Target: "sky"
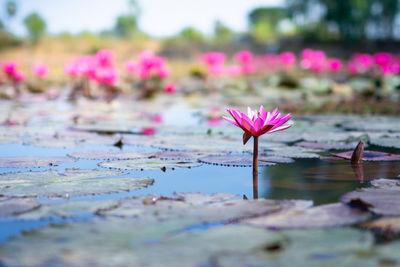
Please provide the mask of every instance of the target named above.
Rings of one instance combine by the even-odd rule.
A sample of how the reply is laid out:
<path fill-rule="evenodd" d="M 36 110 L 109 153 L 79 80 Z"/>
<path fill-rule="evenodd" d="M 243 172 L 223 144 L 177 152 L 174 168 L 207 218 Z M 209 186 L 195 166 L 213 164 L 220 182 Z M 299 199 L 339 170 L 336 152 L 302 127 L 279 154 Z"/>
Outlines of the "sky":
<path fill-rule="evenodd" d="M 173 35 L 177 33 L 183 28 L 189 26 L 195 27 L 206 34 L 211 34 L 215 20 L 219 19 L 226 25 L 236 31 L 243 31 L 247 29 L 247 14 L 253 9 L 257 7 L 274 6 L 282 5 L 285 0 L 137 0 L 141 9 L 141 16 L 139 19 L 139 27 L 142 31 L 155 37 L 163 37 Z M 16 0 L 18 4 L 18 14 L 9 24 L 9 28 L 18 35 L 22 36 L 26 34 L 25 28 L 22 23 L 24 17 L 31 12 L 37 12 L 46 20 L 48 32 L 55 34 L 63 32 L 78 33 L 85 31 L 99 32 L 99 31 L 112 28 L 115 22 L 116 17 L 120 15 L 128 12 L 128 0 Z M 4 3 L 8 0 L 0 0 L 1 6 L 1 18 L 5 19 L 5 14 Z"/>

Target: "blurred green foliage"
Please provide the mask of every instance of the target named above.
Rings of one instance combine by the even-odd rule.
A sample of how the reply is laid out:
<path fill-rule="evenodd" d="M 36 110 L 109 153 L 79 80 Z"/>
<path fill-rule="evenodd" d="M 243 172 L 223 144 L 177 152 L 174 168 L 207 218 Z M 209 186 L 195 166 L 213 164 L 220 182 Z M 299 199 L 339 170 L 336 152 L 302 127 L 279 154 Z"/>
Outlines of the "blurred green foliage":
<path fill-rule="evenodd" d="M 46 28 L 46 24 L 44 20 L 39 14 L 35 13 L 31 13 L 23 20 L 24 24 L 33 43 L 37 43 L 40 39 L 45 34 Z"/>
<path fill-rule="evenodd" d="M 279 22 L 285 19 L 285 9 L 278 7 L 272 7 L 270 8 L 257 8 L 250 12 L 248 16 L 248 20 L 250 25 L 250 29 L 251 33 L 256 40 L 264 42 L 269 41 L 274 38 L 278 35 L 279 27 L 278 29 Z"/>
<path fill-rule="evenodd" d="M 114 29 L 115 33 L 116 36 L 122 38 L 129 38 L 134 36 L 134 35 L 137 31 L 137 22 L 135 18 L 131 15 L 122 15 L 117 18 L 116 24 Z"/>
<path fill-rule="evenodd" d="M 214 24 L 214 37 L 216 41 L 223 42 L 232 40 L 232 39 L 234 35 L 233 31 L 219 20 L 216 20 Z"/>
<path fill-rule="evenodd" d="M 396 18 L 399 14 L 400 10 L 399 0 L 342 0 L 338 1 L 330 0 L 286 0 L 286 8 L 289 16 L 298 26 L 302 32 L 319 39 L 327 40 L 332 39 L 350 41 L 373 40 L 386 40 L 395 38 L 395 28 Z"/>
<path fill-rule="evenodd" d="M 186 27 L 180 32 L 179 36 L 182 40 L 192 42 L 201 42 L 205 39 L 202 33 L 194 28 L 195 27 Z"/>

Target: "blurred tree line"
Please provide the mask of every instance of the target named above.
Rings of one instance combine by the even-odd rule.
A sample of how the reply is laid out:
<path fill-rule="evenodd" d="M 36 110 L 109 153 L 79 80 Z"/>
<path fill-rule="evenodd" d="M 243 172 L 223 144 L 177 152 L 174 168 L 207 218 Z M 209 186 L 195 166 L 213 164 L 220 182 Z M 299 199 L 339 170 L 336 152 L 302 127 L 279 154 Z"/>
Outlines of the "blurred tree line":
<path fill-rule="evenodd" d="M 177 34 L 162 40 L 166 43 L 201 44 L 213 44 L 247 42 L 263 44 L 274 42 L 285 36 L 296 36 L 308 40 L 319 41 L 333 41 L 370 42 L 382 40 L 400 40 L 400 0 L 285 0 L 285 5 L 281 7 L 260 7 L 253 10 L 247 15 L 248 25 L 248 30 L 244 32 L 235 32 L 221 21 L 215 20 L 213 33 L 207 35 L 193 27 L 187 25 Z M 107 37 L 129 39 L 148 38 L 145 33 L 141 32 L 138 26 L 138 22 L 141 16 L 141 10 L 138 0 L 127 0 L 129 8 L 125 13 L 116 18 L 114 26 L 97 34 L 101 37 Z M 22 41 L 14 36 L 10 25 L 18 12 L 18 0 L 5 0 L 3 11 L 0 15 L 0 47 L 9 44 L 14 44 Z M 37 43 L 46 33 L 46 21 L 37 13 L 30 13 L 22 20 L 32 44 Z"/>
<path fill-rule="evenodd" d="M 288 17 L 292 20 L 297 27 L 299 33 L 307 37 L 319 40 L 359 41 L 389 40 L 400 39 L 399 24 L 399 0 L 286 0 L 286 9 Z"/>

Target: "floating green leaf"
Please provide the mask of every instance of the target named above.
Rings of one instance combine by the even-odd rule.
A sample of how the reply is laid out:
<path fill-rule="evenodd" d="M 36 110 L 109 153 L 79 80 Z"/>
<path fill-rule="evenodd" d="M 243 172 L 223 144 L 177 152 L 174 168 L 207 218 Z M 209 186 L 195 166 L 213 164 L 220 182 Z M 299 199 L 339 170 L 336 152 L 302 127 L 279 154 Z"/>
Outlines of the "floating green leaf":
<path fill-rule="evenodd" d="M 313 207 L 308 209 L 298 210 L 292 209 L 288 211 L 259 217 L 252 219 L 244 220 L 243 223 L 247 225 L 272 228 L 282 229 L 305 228 L 322 228 L 333 227 L 356 224 L 364 221 L 371 217 L 370 213 L 362 211 L 356 208 L 352 208 L 346 205 L 339 203 L 330 204 Z"/>
<path fill-rule="evenodd" d="M 197 167 L 202 164 L 195 162 L 191 161 L 171 160 L 162 160 L 155 158 L 138 158 L 140 159 L 122 160 L 108 161 L 99 163 L 100 168 L 101 167 L 114 169 L 127 170 L 153 170 L 162 169 L 162 170 L 178 168 L 188 168 Z"/>
<path fill-rule="evenodd" d="M 14 157 L 0 158 L 0 167 L 5 168 L 32 168 L 41 167 L 56 166 L 64 162 L 72 162 L 76 160 L 66 157 L 41 157 L 35 156 L 37 157 Z"/>
<path fill-rule="evenodd" d="M 40 203 L 38 203 L 35 199 L 31 198 L 12 198 L 0 197 L 0 218 L 3 217 L 13 216 L 31 211 L 40 207 Z"/>
<path fill-rule="evenodd" d="M 154 180 L 147 178 L 121 178 L 103 179 L 105 178 L 125 174 L 124 172 L 116 171 L 85 170 L 79 169 L 67 169 L 64 174 L 54 170 L 50 170 L 41 172 L 29 172 L 7 173 L 0 175 L 0 195 L 25 197 L 26 196 L 49 197 L 65 197 L 83 195 L 90 195 L 133 190 L 145 187 L 152 184 Z"/>

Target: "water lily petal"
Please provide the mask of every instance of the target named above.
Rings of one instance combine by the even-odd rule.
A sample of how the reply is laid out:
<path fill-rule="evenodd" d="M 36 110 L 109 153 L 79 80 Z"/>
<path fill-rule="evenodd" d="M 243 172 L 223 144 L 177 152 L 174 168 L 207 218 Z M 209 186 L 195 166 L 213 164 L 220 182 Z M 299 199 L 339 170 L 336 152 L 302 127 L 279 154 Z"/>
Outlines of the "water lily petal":
<path fill-rule="evenodd" d="M 232 120 L 227 117 L 223 116 L 223 120 L 224 119 L 230 123 L 236 126 L 241 127 L 237 124 L 238 123 Z"/>

